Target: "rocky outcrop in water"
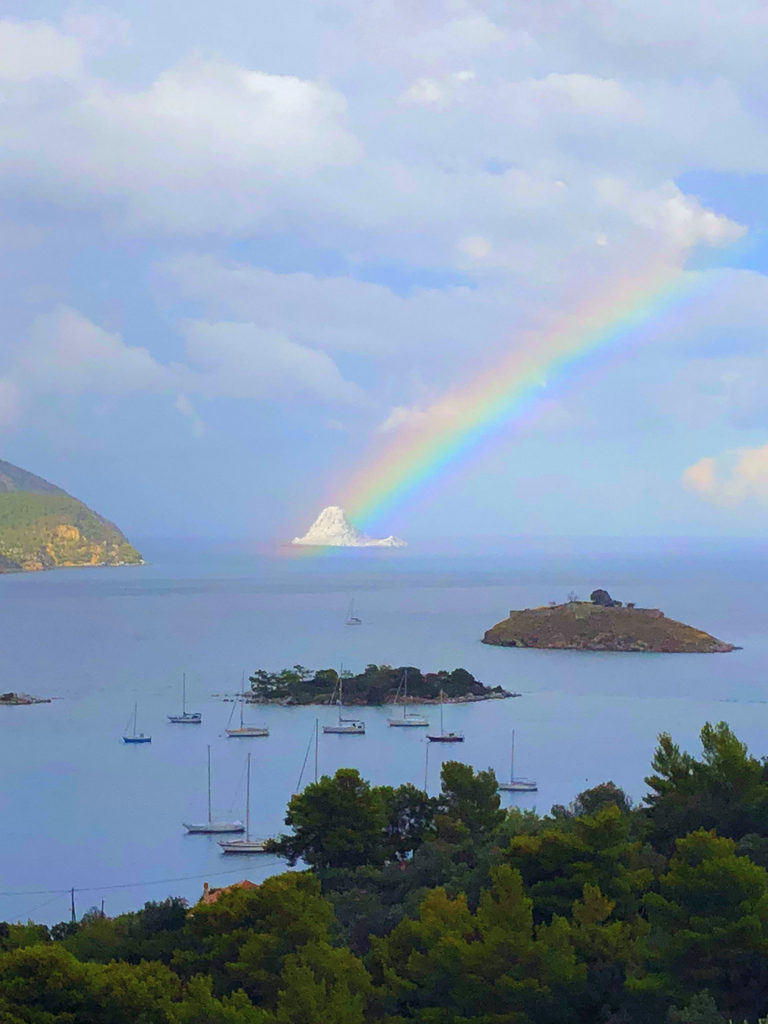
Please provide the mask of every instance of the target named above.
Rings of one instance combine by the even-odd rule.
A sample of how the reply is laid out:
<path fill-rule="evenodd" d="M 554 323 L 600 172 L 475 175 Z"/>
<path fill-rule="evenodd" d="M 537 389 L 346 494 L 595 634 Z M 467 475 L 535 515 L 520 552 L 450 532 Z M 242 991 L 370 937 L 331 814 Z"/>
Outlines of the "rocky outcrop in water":
<path fill-rule="evenodd" d="M 367 536 L 350 523 L 343 509 L 336 506 L 329 506 L 323 510 L 304 536 L 294 538 L 291 543 L 295 545 L 341 547 L 381 547 L 398 548 L 407 546 L 407 542 L 394 536 L 378 539 Z"/>
<path fill-rule="evenodd" d="M 511 647 L 598 651 L 688 653 L 720 653 L 732 651 L 735 647 L 701 630 L 668 618 L 658 609 L 637 608 L 633 605 L 624 606 L 610 598 L 606 591 L 595 591 L 599 598 L 597 602 L 570 601 L 564 604 L 510 611 L 508 618 L 496 624 L 484 634 L 483 643 Z"/>

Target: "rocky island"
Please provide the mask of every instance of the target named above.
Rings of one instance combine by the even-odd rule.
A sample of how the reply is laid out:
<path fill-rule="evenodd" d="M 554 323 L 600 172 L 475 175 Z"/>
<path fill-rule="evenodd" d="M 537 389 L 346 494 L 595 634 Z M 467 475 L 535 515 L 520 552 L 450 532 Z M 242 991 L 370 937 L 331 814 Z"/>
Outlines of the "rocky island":
<path fill-rule="evenodd" d="M 412 666 L 393 667 L 388 665 L 369 664 L 362 673 L 343 672 L 343 704 L 353 706 L 383 705 L 398 702 L 412 704 L 437 704 L 441 698 L 447 703 L 459 703 L 518 696 L 498 686 L 488 687 L 463 668 L 424 673 Z M 326 704 L 335 698 L 340 674 L 334 669 L 310 670 L 299 664 L 278 672 L 269 672 L 262 669 L 256 670 L 250 677 L 251 691 L 245 699 L 255 703 L 290 705 Z"/>
<path fill-rule="evenodd" d="M 484 634 L 483 643 L 511 647 L 628 652 L 698 653 L 720 653 L 732 651 L 735 647 L 689 625 L 667 618 L 661 610 L 650 608 L 638 608 L 633 604 L 613 600 L 605 590 L 594 590 L 589 601 L 569 600 L 565 603 L 509 612 L 509 617 L 495 625 Z"/>
<path fill-rule="evenodd" d="M 58 567 L 111 566 L 143 564 L 141 556 L 117 527 L 57 486 L 25 470 L 0 459 L 0 573 L 44 570 Z"/>
<path fill-rule="evenodd" d="M 293 538 L 291 545 L 319 547 L 357 547 L 399 548 L 407 546 L 407 542 L 400 538 L 393 536 L 382 538 L 372 538 L 355 527 L 349 520 L 344 510 L 336 505 L 324 508 L 305 535 Z"/>
<path fill-rule="evenodd" d="M 51 698 L 46 698 L 36 697 L 25 693 L 7 692 L 0 694 L 0 706 L 23 706 L 46 703 L 52 703 Z"/>

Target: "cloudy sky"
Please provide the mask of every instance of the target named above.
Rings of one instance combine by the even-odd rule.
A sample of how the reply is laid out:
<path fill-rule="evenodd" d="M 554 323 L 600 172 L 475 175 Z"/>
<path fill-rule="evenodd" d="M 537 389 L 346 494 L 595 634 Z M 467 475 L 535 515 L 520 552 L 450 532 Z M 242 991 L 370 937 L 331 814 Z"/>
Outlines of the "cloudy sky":
<path fill-rule="evenodd" d="M 90 3 L 5 0 L 0 21 L 0 230 L 4 323 L 0 344 L 1 456 L 55 481 L 138 536 L 280 537 L 303 531 L 324 504 L 341 502 L 345 486 L 405 435 L 445 412 L 475 374 L 492 370 L 516 345 L 531 345 L 575 306 L 657 266 L 682 267 L 691 286 L 686 302 L 543 387 L 536 414 L 507 424 L 376 525 L 407 537 L 583 534 L 761 536 L 768 502 L 768 314 L 766 57 L 768 9 L 762 0 L 643 0 L 370 0 L 245 0 Z"/>

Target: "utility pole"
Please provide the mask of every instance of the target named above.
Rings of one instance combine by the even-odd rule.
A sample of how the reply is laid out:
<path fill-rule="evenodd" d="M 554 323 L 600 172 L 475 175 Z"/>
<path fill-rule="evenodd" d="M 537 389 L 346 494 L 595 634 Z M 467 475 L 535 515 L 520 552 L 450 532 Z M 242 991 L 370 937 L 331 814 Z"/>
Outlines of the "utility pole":
<path fill-rule="evenodd" d="M 425 740 L 426 747 L 425 748 L 425 762 L 424 785 L 424 792 L 428 797 L 428 778 L 429 756 L 430 743 L 429 740 Z"/>
<path fill-rule="evenodd" d="M 71 922 L 76 923 L 75 898 L 75 889 L 76 888 L 72 887 L 70 892 L 71 896 Z"/>

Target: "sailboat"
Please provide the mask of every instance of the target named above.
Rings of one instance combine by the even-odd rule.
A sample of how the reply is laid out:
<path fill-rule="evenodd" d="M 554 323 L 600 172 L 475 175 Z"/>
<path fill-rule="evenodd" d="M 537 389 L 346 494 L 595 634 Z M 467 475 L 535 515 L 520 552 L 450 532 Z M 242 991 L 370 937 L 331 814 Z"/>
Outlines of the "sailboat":
<path fill-rule="evenodd" d="M 182 711 L 181 715 L 167 715 L 168 721 L 175 724 L 201 724 L 202 720 L 202 716 L 200 712 L 187 712 L 186 707 L 186 674 L 183 672 L 182 683 Z"/>
<path fill-rule="evenodd" d="M 338 725 L 323 725 L 323 732 L 333 734 L 358 735 L 365 734 L 365 722 L 355 719 L 350 719 L 342 717 L 343 694 L 343 679 L 340 674 L 338 682 L 338 698 L 337 702 L 338 710 Z"/>
<path fill-rule="evenodd" d="M 407 711 L 407 667 L 404 670 L 404 676 L 401 684 L 403 688 L 403 712 L 402 717 L 388 718 L 388 725 L 392 727 L 428 727 L 430 723 L 428 719 L 423 715 Z M 396 705 L 400 694 L 400 685 L 395 698 Z"/>
<path fill-rule="evenodd" d="M 124 735 L 122 740 L 126 743 L 136 744 L 143 743 L 147 743 L 151 742 L 151 736 L 148 736 L 143 733 L 137 733 L 137 705 L 135 702 L 133 713 L 128 723 L 127 730 L 130 726 L 131 730 L 130 735 Z"/>
<path fill-rule="evenodd" d="M 189 834 L 209 834 L 242 833 L 245 827 L 239 820 L 231 822 L 214 821 L 212 817 L 211 800 L 211 749 L 209 744 L 207 750 L 207 801 L 208 815 L 207 822 L 199 824 L 182 823 Z"/>
<path fill-rule="evenodd" d="M 354 614 L 354 600 L 352 599 L 349 604 L 347 616 L 345 624 L 349 626 L 359 625 L 362 624 L 362 620 Z"/>
<path fill-rule="evenodd" d="M 440 734 L 428 734 L 427 739 L 431 742 L 439 742 L 452 743 L 465 741 L 462 733 L 449 732 L 445 733 L 443 721 L 443 713 L 444 693 L 441 689 L 440 696 Z"/>
<path fill-rule="evenodd" d="M 515 778 L 514 773 L 514 752 L 515 734 L 513 729 L 512 736 L 510 767 L 510 778 L 509 782 L 498 782 L 498 788 L 500 791 L 523 792 L 537 792 L 537 782 L 522 778 Z"/>
<path fill-rule="evenodd" d="M 246 808 L 246 814 L 245 837 L 241 839 L 226 840 L 218 841 L 223 853 L 253 854 L 266 852 L 266 839 L 252 839 L 250 835 L 250 790 L 251 768 L 251 755 L 249 751 L 247 758 Z"/>
<path fill-rule="evenodd" d="M 226 733 L 228 737 L 242 738 L 257 737 L 265 737 L 269 736 L 269 728 L 245 725 L 243 719 L 243 713 L 245 701 L 244 680 L 243 676 L 241 695 L 238 702 L 240 711 L 238 728 L 226 728 Z M 230 717 L 230 722 L 234 711 L 234 705 Z"/>

